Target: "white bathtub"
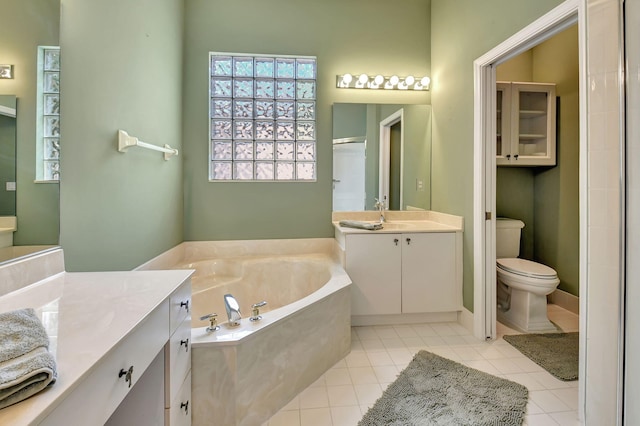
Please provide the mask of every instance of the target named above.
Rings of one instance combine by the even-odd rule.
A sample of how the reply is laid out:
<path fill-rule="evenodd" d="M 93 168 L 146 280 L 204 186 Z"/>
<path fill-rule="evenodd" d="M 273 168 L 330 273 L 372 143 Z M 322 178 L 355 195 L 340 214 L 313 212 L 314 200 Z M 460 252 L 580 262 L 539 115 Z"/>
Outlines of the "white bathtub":
<path fill-rule="evenodd" d="M 185 242 L 137 269 L 168 269 L 187 268 L 196 270 L 192 280 L 192 419 L 194 425 L 258 425 L 264 422 L 350 351 L 350 280 L 337 259 L 334 239 L 304 239 L 212 242 Z M 231 293 L 239 302 L 243 318 L 239 327 L 228 327 L 222 295 Z M 200 316 L 216 312 L 222 329 L 213 333 L 206 332 L 207 321 L 199 321 Z M 260 310 L 262 321 L 250 322 L 251 305 L 264 300 L 268 304 Z"/>

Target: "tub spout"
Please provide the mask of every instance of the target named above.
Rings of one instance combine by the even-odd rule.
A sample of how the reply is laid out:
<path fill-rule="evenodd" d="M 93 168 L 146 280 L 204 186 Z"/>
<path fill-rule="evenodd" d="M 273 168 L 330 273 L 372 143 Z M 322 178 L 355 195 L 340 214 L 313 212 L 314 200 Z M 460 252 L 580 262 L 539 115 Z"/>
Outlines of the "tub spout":
<path fill-rule="evenodd" d="M 231 294 L 226 294 L 224 297 L 224 301 L 226 310 L 228 317 L 228 322 L 229 326 L 236 326 L 240 325 L 241 314 L 238 302 Z"/>

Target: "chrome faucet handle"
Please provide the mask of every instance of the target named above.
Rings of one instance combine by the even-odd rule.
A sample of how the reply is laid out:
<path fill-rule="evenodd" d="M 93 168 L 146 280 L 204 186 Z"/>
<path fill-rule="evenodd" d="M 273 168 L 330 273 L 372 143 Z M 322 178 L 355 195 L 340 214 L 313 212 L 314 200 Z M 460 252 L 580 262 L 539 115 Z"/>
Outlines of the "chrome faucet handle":
<path fill-rule="evenodd" d="M 200 320 L 209 320 L 210 322 L 210 326 L 206 328 L 207 333 L 208 332 L 214 332 L 220 329 L 220 327 L 217 323 L 217 313 L 211 313 L 200 317 Z"/>
<path fill-rule="evenodd" d="M 263 307 L 263 306 L 267 305 L 267 301 L 262 301 L 252 305 L 252 315 L 249 319 L 253 322 L 258 321 L 262 319 L 262 317 L 259 313 L 259 308 Z"/>

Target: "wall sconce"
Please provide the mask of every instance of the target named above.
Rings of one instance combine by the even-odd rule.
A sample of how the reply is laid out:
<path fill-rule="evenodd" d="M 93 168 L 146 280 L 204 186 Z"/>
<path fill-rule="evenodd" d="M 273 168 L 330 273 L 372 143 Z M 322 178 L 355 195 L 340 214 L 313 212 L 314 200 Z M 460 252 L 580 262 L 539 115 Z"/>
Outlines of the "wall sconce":
<path fill-rule="evenodd" d="M 13 69 L 13 65 L 4 64 L 0 64 L 0 79 L 13 79 L 14 77 Z"/>
<path fill-rule="evenodd" d="M 357 78 L 353 75 L 348 73 L 343 75 L 337 75 L 336 82 L 336 88 L 371 89 L 402 90 L 409 90 L 422 91 L 430 89 L 430 78 L 426 76 L 418 79 L 413 76 L 401 77 L 394 75 L 387 77 L 380 75 L 370 76 L 366 74 L 360 74 Z"/>

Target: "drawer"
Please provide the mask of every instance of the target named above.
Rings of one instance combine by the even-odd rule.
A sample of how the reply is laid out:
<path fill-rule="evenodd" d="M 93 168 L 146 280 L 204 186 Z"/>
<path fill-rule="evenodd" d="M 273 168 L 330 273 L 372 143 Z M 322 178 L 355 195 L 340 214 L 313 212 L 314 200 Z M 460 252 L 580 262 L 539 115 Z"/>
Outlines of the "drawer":
<path fill-rule="evenodd" d="M 184 380 L 187 373 L 191 368 L 191 322 L 188 320 L 184 320 L 165 346 L 165 364 L 166 368 L 165 373 L 166 380 L 165 387 L 165 397 L 166 407 L 168 408 L 170 403 L 176 396 Z"/>
<path fill-rule="evenodd" d="M 168 418 L 171 426 L 191 426 L 191 413 L 192 409 L 191 396 L 191 370 L 182 384 L 176 397 L 171 403 L 171 407 L 167 409 L 168 413 L 165 417 L 165 423 Z"/>
<path fill-rule="evenodd" d="M 190 320 L 191 304 L 191 280 L 189 279 L 172 293 L 169 299 L 170 301 L 170 334 L 172 334 L 181 323 L 186 319 Z"/>
<path fill-rule="evenodd" d="M 169 312 L 169 304 L 166 300 L 157 308 L 128 336 L 119 343 L 100 361 L 96 364 L 95 368 L 86 379 L 81 382 L 41 424 L 46 425 L 62 425 L 66 426 L 75 421 L 81 421 L 83 425 L 104 424 L 128 394 L 132 388 L 163 347 L 169 338 L 168 330 L 169 324 L 168 316 Z M 126 376 L 119 377 L 120 370 L 128 370 L 133 365 L 133 372 L 131 376 L 131 387 L 125 380 Z"/>

